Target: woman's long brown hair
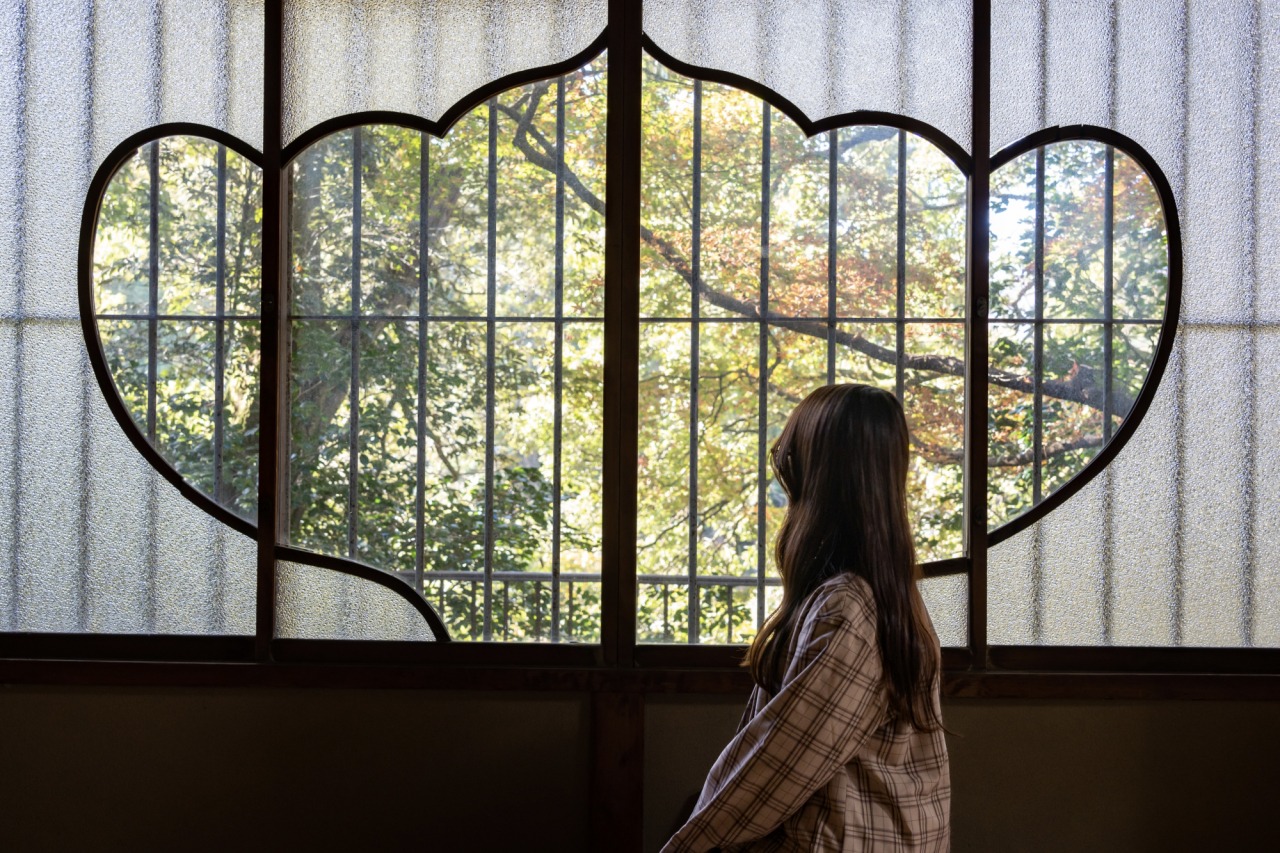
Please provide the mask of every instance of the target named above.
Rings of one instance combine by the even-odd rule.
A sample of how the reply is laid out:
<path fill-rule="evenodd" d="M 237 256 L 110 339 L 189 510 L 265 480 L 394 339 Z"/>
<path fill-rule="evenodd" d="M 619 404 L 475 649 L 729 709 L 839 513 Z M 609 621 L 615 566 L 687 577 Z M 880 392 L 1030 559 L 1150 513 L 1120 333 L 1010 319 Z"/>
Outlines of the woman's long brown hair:
<path fill-rule="evenodd" d="M 782 604 L 769 616 L 748 650 L 746 662 L 756 683 L 773 693 L 778 690 L 804 601 L 822 582 L 843 572 L 865 578 L 874 596 L 877 619 L 876 633 L 891 710 L 920 729 L 931 730 L 940 725 L 931 697 L 931 687 L 938 673 L 939 657 L 924 604 L 916 585 L 919 576 L 908 513 L 906 487 L 909 459 L 909 436 L 902 408 L 892 394 L 871 386 L 848 384 L 819 387 L 807 396 L 793 411 L 771 451 L 772 468 L 790 501 L 776 541 L 775 556 L 783 587 Z"/>

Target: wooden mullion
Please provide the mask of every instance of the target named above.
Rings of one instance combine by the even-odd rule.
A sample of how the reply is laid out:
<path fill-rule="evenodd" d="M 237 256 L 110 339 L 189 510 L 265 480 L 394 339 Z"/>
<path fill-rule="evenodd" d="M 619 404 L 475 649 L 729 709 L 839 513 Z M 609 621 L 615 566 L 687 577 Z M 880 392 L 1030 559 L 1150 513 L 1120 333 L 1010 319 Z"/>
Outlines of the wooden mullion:
<path fill-rule="evenodd" d="M 642 6 L 640 0 L 611 0 L 609 5 L 608 54 L 605 273 L 605 325 L 603 456 L 603 574 L 601 594 L 601 637 L 606 665 L 631 666 L 636 639 L 636 543 L 640 247 Z"/>
<path fill-rule="evenodd" d="M 971 107 L 972 130 L 972 167 L 968 182 L 967 241 L 965 430 L 965 539 L 969 568 L 969 641 L 973 668 L 985 669 L 987 657 L 987 553 L 988 546 L 987 513 L 987 395 L 989 276 L 990 108 L 991 0 L 975 0 L 973 7 L 973 41 Z"/>
<path fill-rule="evenodd" d="M 282 115 L 283 105 L 283 5 L 281 0 L 268 0 L 264 10 L 263 175 L 262 264 L 262 306 L 257 561 L 255 648 L 258 660 L 268 660 L 275 629 L 276 543 L 287 535 L 287 415 L 288 299 L 286 237 L 287 181 L 283 157 Z"/>

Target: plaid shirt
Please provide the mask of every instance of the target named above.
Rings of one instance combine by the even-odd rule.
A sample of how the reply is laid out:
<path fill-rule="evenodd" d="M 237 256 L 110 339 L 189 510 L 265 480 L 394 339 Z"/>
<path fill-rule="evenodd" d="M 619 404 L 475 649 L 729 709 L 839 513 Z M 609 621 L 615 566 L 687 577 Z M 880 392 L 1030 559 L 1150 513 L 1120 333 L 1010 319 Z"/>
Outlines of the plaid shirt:
<path fill-rule="evenodd" d="M 785 851 L 800 850 L 945 851 L 949 849 L 949 765 L 942 731 L 921 732 L 889 711 L 876 636 L 875 604 L 868 583 L 847 573 L 823 583 L 806 601 L 801 628 L 792 638 L 789 663 L 777 696 L 755 687 L 739 729 L 712 768 L 691 818 L 664 847 L 664 853 L 713 850 Z M 938 685 L 935 681 L 932 700 L 939 709 Z"/>

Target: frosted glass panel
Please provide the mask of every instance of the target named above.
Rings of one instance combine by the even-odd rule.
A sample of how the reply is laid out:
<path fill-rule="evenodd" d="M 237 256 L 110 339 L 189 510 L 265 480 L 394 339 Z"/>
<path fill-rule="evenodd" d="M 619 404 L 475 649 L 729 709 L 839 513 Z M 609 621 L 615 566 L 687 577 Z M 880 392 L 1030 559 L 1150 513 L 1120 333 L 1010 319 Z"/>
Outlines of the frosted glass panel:
<path fill-rule="evenodd" d="M 348 574 L 301 564 L 279 562 L 277 570 L 277 636 L 282 638 L 317 639 L 431 641 L 435 639 L 422 615 L 399 594 L 378 584 Z"/>
<path fill-rule="evenodd" d="M 1042 126 L 1090 123 L 1116 128 L 1146 148 L 1171 180 L 1182 225 L 1185 270 L 1182 312 L 1173 357 L 1149 414 L 1108 470 L 1040 523 L 994 548 L 990 557 L 990 636 L 993 643 L 1035 643 L 1222 646 L 1280 645 L 1280 543 L 1274 509 L 1279 504 L 1280 436 L 1276 429 L 1277 330 L 1280 325 L 1277 259 L 1280 104 L 1280 3 L 1183 4 L 1180 0 L 1130 0 L 1043 4 L 1029 0 L 997 0 L 993 12 L 993 147 L 997 149 Z"/>
<path fill-rule="evenodd" d="M 91 3 L 54 1 L 4 5 L 0 13 L 0 353 L 0 547 L 0 631 L 250 633 L 253 627 L 254 543 L 210 520 L 151 469 L 124 438 L 90 373 L 78 316 L 77 245 L 85 193 L 102 156 L 128 135 L 158 122 L 191 121 L 219 127 L 256 143 L 261 112 L 261 4 L 207 0 Z M 160 78 L 163 68 L 183 72 Z"/>
<path fill-rule="evenodd" d="M 875 110 L 905 115 L 932 124 L 967 149 L 971 138 L 970 116 L 972 4 L 966 0 L 927 0 L 908 4 L 899 0 L 836 0 L 827 3 L 767 2 L 744 3 L 739 0 L 648 0 L 644 5 L 644 30 L 663 51 L 686 63 L 732 72 L 761 83 L 791 100 L 812 120 L 858 110 Z"/>
<path fill-rule="evenodd" d="M 108 410 L 86 361 L 78 324 L 28 323 L 16 334 L 0 339 L 7 348 L 5 365 L 16 365 L 22 384 L 7 413 L 4 463 L 10 511 L 5 514 L 6 581 L 0 585 L 0 630 L 149 633 L 250 633 L 253 627 L 255 546 L 252 540 L 217 523 L 187 501 L 140 458 Z"/>
<path fill-rule="evenodd" d="M 63 40 L 82 40 L 92 49 L 90 114 L 93 124 L 93 154 L 98 160 L 126 136 L 160 122 L 186 121 L 214 126 L 232 133 L 255 147 L 261 148 L 263 25 L 263 0 L 113 0 L 103 3 L 44 3 L 40 6 L 93 9 L 83 23 L 92 27 L 91 44 L 87 43 L 88 32 L 78 31 L 64 19 Z M 74 56 L 80 46 L 69 44 Z"/>
<path fill-rule="evenodd" d="M 941 645 L 945 647 L 965 647 L 968 643 L 968 576 L 962 574 L 923 579 L 920 583 L 920 589 Z"/>
<path fill-rule="evenodd" d="M 1258 396 L 1253 412 L 1254 440 L 1258 447 L 1266 449 L 1253 460 L 1254 485 L 1252 513 L 1250 517 L 1252 536 L 1248 544 L 1254 555 L 1251 605 L 1245 615 L 1252 627 L 1254 641 L 1261 645 L 1280 645 L 1280 562 L 1271 555 L 1280 554 L 1280 513 L 1259 509 L 1280 507 L 1280 394 L 1269 393 Z M 1255 340 L 1256 377 L 1280 375 L 1280 329 L 1269 326 L 1257 333 Z"/>
<path fill-rule="evenodd" d="M 584 50 L 604 29 L 608 12 L 604 0 L 466 0 L 459 2 L 406 3 L 395 0 L 359 3 L 348 0 L 298 0 L 285 5 L 284 107 L 283 134 L 287 143 L 314 125 L 332 117 L 367 110 L 391 110 L 437 119 L 468 93 L 506 75 L 563 61 Z"/>

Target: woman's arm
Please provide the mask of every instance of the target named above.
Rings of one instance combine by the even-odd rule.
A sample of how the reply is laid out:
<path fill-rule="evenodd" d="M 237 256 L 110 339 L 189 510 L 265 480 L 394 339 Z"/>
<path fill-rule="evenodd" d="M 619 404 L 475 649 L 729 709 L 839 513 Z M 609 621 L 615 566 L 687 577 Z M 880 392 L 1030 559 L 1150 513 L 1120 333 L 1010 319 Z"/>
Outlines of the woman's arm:
<path fill-rule="evenodd" d="M 874 613 L 852 583 L 840 584 L 808 619 L 798 643 L 791 677 L 765 706 L 729 743 L 712 769 L 697 811 L 669 842 L 663 851 L 702 851 L 763 837 L 778 827 L 846 764 L 883 719 L 888 705 L 881 684 L 881 666 L 875 642 Z"/>

